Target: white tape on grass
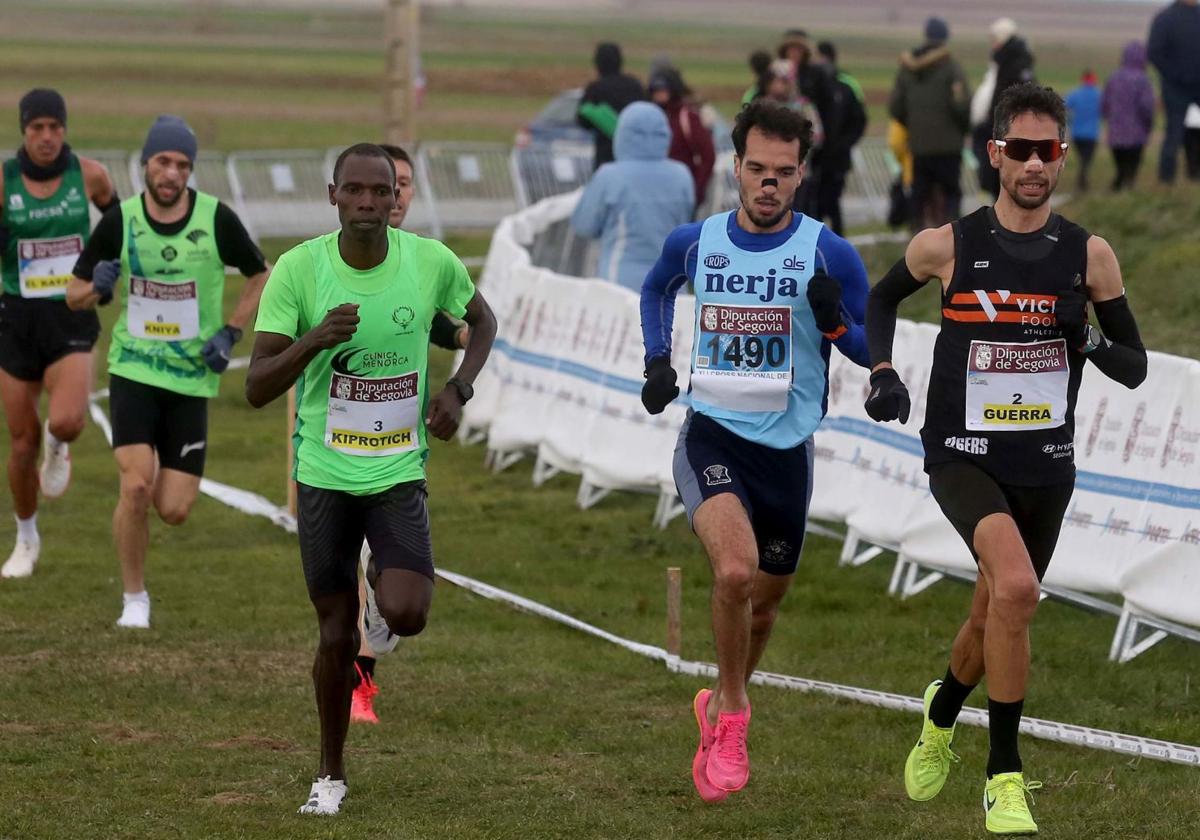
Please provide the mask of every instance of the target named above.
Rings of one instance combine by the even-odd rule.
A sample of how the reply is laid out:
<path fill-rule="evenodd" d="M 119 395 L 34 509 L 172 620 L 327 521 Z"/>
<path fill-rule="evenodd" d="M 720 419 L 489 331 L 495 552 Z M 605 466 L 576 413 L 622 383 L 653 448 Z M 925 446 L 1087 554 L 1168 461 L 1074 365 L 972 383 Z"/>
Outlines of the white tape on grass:
<path fill-rule="evenodd" d="M 537 602 L 449 570 L 438 570 L 437 575 L 450 583 L 480 596 L 564 625 L 650 659 L 663 662 L 671 672 L 712 679 L 716 675 L 716 666 L 710 663 L 679 659 L 660 647 L 628 640 Z M 1032 737 L 1105 751 L 1200 767 L 1200 747 L 1193 746 L 1026 717 L 1021 722 L 1021 732 Z M 923 710 L 922 701 L 913 697 L 780 674 L 757 672 L 750 678 L 753 684 L 820 694 L 883 708 L 920 714 Z M 204 478 L 201 483 L 201 492 L 241 512 L 265 517 L 291 533 L 296 533 L 296 521 L 288 512 L 261 496 Z M 97 401 L 99 394 L 94 394 L 90 406 L 90 414 L 111 444 L 111 425 Z M 965 707 L 959 718 L 960 722 L 979 727 L 987 727 L 987 712 Z"/>

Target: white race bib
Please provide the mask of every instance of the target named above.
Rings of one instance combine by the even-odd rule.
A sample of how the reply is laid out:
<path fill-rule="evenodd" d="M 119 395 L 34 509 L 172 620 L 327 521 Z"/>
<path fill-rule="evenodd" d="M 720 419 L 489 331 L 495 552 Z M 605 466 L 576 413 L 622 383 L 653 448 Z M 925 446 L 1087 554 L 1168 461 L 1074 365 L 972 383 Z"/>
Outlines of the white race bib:
<path fill-rule="evenodd" d="M 693 397 L 703 402 L 731 410 L 777 412 L 786 410 L 792 379 L 791 307 L 787 305 L 733 305 L 705 303 L 698 308 L 691 381 Z"/>
<path fill-rule="evenodd" d="M 1065 423 L 1069 377 L 1066 341 L 1059 339 L 1027 343 L 1010 343 L 973 340 L 970 347 L 966 375 L 965 419 L 967 430 L 988 432 L 1009 431 L 1026 431 L 1057 428 Z"/>
<path fill-rule="evenodd" d="M 72 276 L 75 264 L 83 250 L 83 238 L 78 234 L 48 239 L 20 239 L 17 246 L 20 293 L 23 298 L 45 298 L 63 295 Z"/>
<path fill-rule="evenodd" d="M 197 338 L 199 334 L 199 308 L 195 281 L 166 282 L 131 276 L 127 301 L 127 329 L 134 338 L 166 341 L 179 341 Z"/>
<path fill-rule="evenodd" d="M 415 450 L 419 447 L 419 374 L 415 372 L 387 378 L 361 377 L 334 372 L 331 377 L 325 441 L 327 447 L 349 455 L 376 457 L 393 455 Z"/>

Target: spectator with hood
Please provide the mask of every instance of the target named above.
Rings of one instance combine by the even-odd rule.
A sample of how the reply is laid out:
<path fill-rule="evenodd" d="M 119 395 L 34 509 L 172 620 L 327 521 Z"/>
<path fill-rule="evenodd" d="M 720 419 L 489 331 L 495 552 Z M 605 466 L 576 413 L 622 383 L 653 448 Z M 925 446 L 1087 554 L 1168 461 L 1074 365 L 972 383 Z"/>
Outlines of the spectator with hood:
<path fill-rule="evenodd" d="M 948 47 L 949 27 L 943 19 L 931 16 L 926 22 L 924 32 L 925 42 L 915 50 L 901 54 L 899 69 L 889 103 L 889 114 L 906 128 L 914 169 L 912 191 L 914 228 L 918 230 L 928 226 L 939 226 L 958 217 L 961 200 L 961 167 L 963 143 L 968 127 L 970 95 L 962 68 L 952 56 Z M 939 192 L 942 201 L 934 201 Z"/>
<path fill-rule="evenodd" d="M 594 168 L 598 169 L 602 165 L 613 160 L 613 136 L 620 112 L 631 103 L 645 99 L 645 92 L 640 82 L 632 76 L 622 73 L 623 58 L 619 45 L 609 42 L 601 42 L 596 48 L 593 61 L 598 75 L 585 89 L 577 113 L 577 123 L 593 132 L 595 143 Z"/>
<path fill-rule="evenodd" d="M 1019 36 L 1017 24 L 1011 18 L 999 18 L 990 25 L 991 45 L 991 66 L 983 87 L 991 80 L 991 95 L 984 112 L 981 107 L 973 116 L 972 148 L 978 163 L 978 175 L 980 186 L 995 198 L 999 196 L 1000 187 L 998 170 L 991 166 L 987 152 L 987 141 L 991 139 L 993 114 L 1000 97 L 1007 88 L 1019 83 L 1034 80 L 1034 58 L 1025 40 Z"/>
<path fill-rule="evenodd" d="M 1084 70 L 1080 85 L 1068 93 L 1064 98 L 1070 120 L 1070 139 L 1073 151 L 1078 155 L 1080 162 L 1078 167 L 1077 188 L 1080 192 L 1086 192 L 1089 186 L 1088 176 L 1096 145 L 1100 133 L 1101 111 L 1101 94 L 1097 86 L 1097 78 L 1092 69 Z"/>
<path fill-rule="evenodd" d="M 1158 178 L 1161 183 L 1172 183 L 1175 178 L 1179 148 L 1183 141 L 1186 115 L 1190 104 L 1200 103 L 1200 2 L 1196 0 L 1176 0 L 1156 15 L 1151 25 L 1148 41 L 1148 59 L 1159 72 L 1165 117 L 1164 133 L 1159 160 Z"/>
<path fill-rule="evenodd" d="M 715 161 L 715 150 L 711 132 L 704 124 L 698 111 L 685 98 L 687 88 L 678 70 L 672 67 L 663 67 L 651 76 L 648 86 L 651 100 L 665 111 L 671 132 L 671 141 L 667 157 L 684 164 L 690 171 L 695 187 L 695 203 L 697 207 L 703 203 Z"/>
<path fill-rule="evenodd" d="M 1107 123 L 1107 141 L 1112 151 L 1116 172 L 1112 188 L 1116 192 L 1134 185 L 1143 154 L 1152 127 L 1155 105 L 1153 87 L 1146 70 L 1146 49 L 1142 43 L 1133 40 L 1124 47 L 1121 66 L 1107 81 L 1102 95 L 1101 112 Z"/>
<path fill-rule="evenodd" d="M 684 165 L 667 157 L 672 135 L 663 110 L 648 101 L 630 104 L 620 115 L 614 138 L 615 161 L 598 169 L 584 190 L 571 218 L 571 225 L 576 233 L 587 238 L 601 238 L 601 246 L 597 276 L 639 293 L 644 279 L 657 260 L 666 236 L 675 228 L 690 221 L 694 211 L 695 189 L 691 174 Z"/>

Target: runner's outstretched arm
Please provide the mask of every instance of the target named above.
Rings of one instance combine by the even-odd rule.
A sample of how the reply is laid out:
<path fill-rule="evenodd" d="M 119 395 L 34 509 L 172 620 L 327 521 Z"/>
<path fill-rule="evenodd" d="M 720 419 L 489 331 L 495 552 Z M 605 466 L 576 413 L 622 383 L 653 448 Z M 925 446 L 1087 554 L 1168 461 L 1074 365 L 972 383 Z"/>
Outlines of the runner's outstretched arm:
<path fill-rule="evenodd" d="M 349 340 L 356 330 L 359 320 L 357 304 L 344 303 L 329 310 L 321 323 L 298 338 L 270 332 L 257 332 L 247 375 L 245 389 L 247 400 L 256 408 L 262 407 L 287 391 L 317 354 Z"/>
<path fill-rule="evenodd" d="M 640 302 L 641 324 L 647 366 L 653 358 L 664 357 L 669 360 L 671 353 L 671 340 L 676 295 L 695 271 L 696 250 L 702 224 L 690 223 L 677 228 L 666 238 L 660 256 L 643 283 Z"/>
<path fill-rule="evenodd" d="M 817 264 L 839 283 L 841 291 L 841 306 L 843 323 L 846 329 L 838 338 L 832 340 L 833 345 L 845 356 L 862 367 L 869 367 L 869 361 L 866 332 L 864 326 L 869 283 L 865 266 L 856 250 L 848 241 L 829 230 L 823 229 L 817 245 Z"/>
<path fill-rule="evenodd" d="M 1087 359 L 1109 378 L 1131 389 L 1138 387 L 1145 379 L 1147 370 L 1147 355 L 1135 320 L 1126 297 L 1118 261 L 1110 245 L 1101 237 L 1093 236 L 1088 240 L 1088 277 L 1087 288 L 1103 337 L 1095 348 L 1087 353 Z"/>
<path fill-rule="evenodd" d="M 901 301 L 922 288 L 930 279 L 947 277 L 952 274 L 954 254 L 953 231 L 949 224 L 940 228 L 926 230 L 916 235 L 910 243 L 905 254 L 870 291 L 867 302 L 865 330 L 868 344 L 871 369 L 890 368 L 898 306 Z"/>

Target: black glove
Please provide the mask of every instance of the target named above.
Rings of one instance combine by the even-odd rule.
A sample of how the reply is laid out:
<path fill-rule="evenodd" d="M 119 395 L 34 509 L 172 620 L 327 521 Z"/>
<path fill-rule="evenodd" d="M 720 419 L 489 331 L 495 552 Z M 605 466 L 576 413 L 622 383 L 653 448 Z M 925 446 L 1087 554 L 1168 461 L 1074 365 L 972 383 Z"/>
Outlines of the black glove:
<path fill-rule="evenodd" d="M 676 384 L 677 377 L 668 357 L 661 356 L 651 359 L 647 364 L 645 374 L 646 381 L 642 389 L 641 400 L 648 413 L 655 415 L 662 413 L 666 406 L 679 395 L 680 390 Z"/>
<path fill-rule="evenodd" d="M 911 406 L 909 394 L 898 374 L 893 368 L 883 368 L 871 374 L 870 379 L 871 390 L 864 406 L 868 415 L 877 422 L 883 422 L 899 419 L 901 423 L 906 423 L 909 416 Z"/>
<path fill-rule="evenodd" d="M 238 329 L 227 324 L 215 333 L 202 347 L 201 354 L 204 361 L 211 370 L 219 374 L 224 372 L 228 367 L 233 347 L 242 336 L 242 330 Z"/>
<path fill-rule="evenodd" d="M 99 296 L 99 304 L 105 305 L 111 302 L 115 286 L 120 276 L 121 270 L 121 264 L 119 259 L 98 262 L 93 269 L 92 281 L 94 290 Z"/>
<path fill-rule="evenodd" d="M 822 268 L 817 268 L 808 283 L 806 293 L 818 329 L 831 341 L 841 336 L 846 330 L 841 308 L 841 287 L 837 280 L 828 275 Z"/>
<path fill-rule="evenodd" d="M 1087 330 L 1088 320 L 1087 307 L 1088 299 L 1085 294 L 1077 290 L 1073 290 L 1059 295 L 1055 304 L 1055 314 L 1056 322 L 1061 331 L 1070 349 L 1078 350 L 1084 346 L 1087 340 Z"/>

